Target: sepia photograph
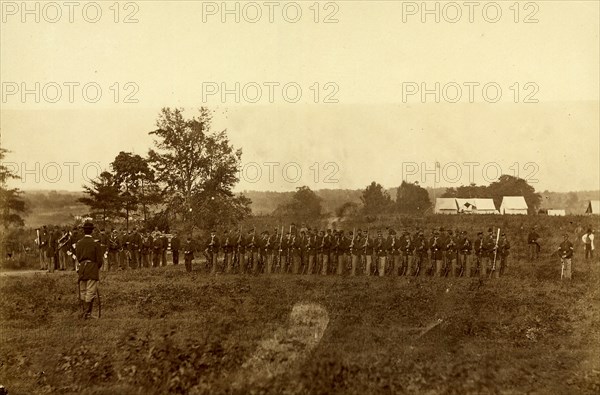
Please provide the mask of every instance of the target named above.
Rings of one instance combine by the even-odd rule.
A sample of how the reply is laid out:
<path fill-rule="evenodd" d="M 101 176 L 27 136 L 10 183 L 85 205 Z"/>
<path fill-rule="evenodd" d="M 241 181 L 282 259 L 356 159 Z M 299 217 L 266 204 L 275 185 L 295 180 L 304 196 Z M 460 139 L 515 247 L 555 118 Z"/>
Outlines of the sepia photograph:
<path fill-rule="evenodd" d="M 557 394 L 600 394 L 600 256 L 595 236 L 600 230 L 600 2 L 593 0 L 402 1 L 394 0 L 199 1 L 195 0 L 0 1 L 0 395 L 61 394 L 93 395 L 186 394 L 408 394 L 412 395 Z"/>

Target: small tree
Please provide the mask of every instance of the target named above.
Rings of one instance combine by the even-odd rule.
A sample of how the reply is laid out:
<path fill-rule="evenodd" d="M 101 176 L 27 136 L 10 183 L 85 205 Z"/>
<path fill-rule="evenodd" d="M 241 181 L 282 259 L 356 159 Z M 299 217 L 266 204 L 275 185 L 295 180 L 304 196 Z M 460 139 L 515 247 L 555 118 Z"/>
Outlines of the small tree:
<path fill-rule="evenodd" d="M 390 197 L 380 184 L 373 181 L 370 185 L 366 187 L 362 194 L 361 199 L 363 206 L 362 210 L 365 215 L 374 215 L 383 213 L 389 210 L 392 206 L 392 202 Z"/>
<path fill-rule="evenodd" d="M 141 205 L 144 222 L 147 220 L 147 205 L 160 202 L 160 193 L 155 183 L 154 172 L 150 167 L 146 159 L 136 154 L 125 152 L 120 152 L 111 164 L 114 174 L 114 179 L 119 188 L 121 198 L 125 214 L 127 226 L 131 211 L 135 212 Z"/>
<path fill-rule="evenodd" d="M 402 180 L 402 183 L 397 190 L 396 205 L 397 211 L 404 214 L 413 214 L 417 213 L 419 214 L 423 213 L 431 206 L 431 202 L 427 190 L 416 184 L 408 183 Z"/>
<path fill-rule="evenodd" d="M 96 180 L 91 180 L 91 186 L 84 186 L 84 192 L 89 196 L 77 199 L 78 201 L 85 204 L 90 207 L 93 215 L 101 214 L 103 221 L 103 226 L 106 227 L 107 220 L 118 217 L 121 209 L 122 203 L 118 184 L 116 184 L 113 174 L 107 171 L 103 171 Z"/>
<path fill-rule="evenodd" d="M 0 147 L 0 206 L 2 210 L 0 213 L 0 220 L 5 230 L 7 230 L 10 225 L 23 226 L 24 224 L 21 214 L 26 213 L 26 205 L 22 197 L 22 192 L 16 188 L 7 188 L 7 181 L 13 179 L 17 179 L 21 178 L 2 163 L 2 162 L 9 151 Z"/>
<path fill-rule="evenodd" d="M 307 186 L 297 187 L 297 190 L 294 194 L 290 203 L 280 205 L 275 211 L 273 215 L 292 218 L 295 220 L 312 220 L 317 219 L 321 216 L 322 210 L 321 199 Z"/>

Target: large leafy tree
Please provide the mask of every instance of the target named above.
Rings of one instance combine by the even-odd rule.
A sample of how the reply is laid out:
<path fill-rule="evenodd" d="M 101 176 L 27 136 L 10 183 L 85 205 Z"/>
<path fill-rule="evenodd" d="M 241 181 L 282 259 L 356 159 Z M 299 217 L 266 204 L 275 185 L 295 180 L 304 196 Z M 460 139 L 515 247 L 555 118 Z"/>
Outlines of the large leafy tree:
<path fill-rule="evenodd" d="M 100 174 L 98 178 L 90 182 L 91 186 L 84 186 L 84 192 L 88 196 L 77 199 L 91 208 L 93 215 L 101 215 L 105 227 L 108 220 L 114 219 L 118 217 L 120 213 L 122 200 L 120 194 L 119 187 L 112 173 L 105 171 Z"/>
<path fill-rule="evenodd" d="M 364 214 L 369 215 L 374 215 L 383 213 L 389 210 L 392 206 L 392 202 L 388 193 L 380 184 L 373 181 L 362 193 L 361 200 L 363 207 L 362 209 Z"/>
<path fill-rule="evenodd" d="M 212 112 L 205 107 L 201 107 L 196 115 L 189 118 L 184 117 L 182 109 L 162 108 L 156 123 L 157 129 L 149 133 L 156 137 L 154 141 L 155 149 L 150 150 L 148 156 L 149 161 L 156 173 L 156 178 L 161 186 L 170 210 L 181 215 L 188 226 L 205 227 L 213 223 L 228 223 L 249 214 L 249 200 L 243 196 L 236 196 L 232 191 L 233 186 L 239 181 L 238 176 L 241 158 L 241 149 L 235 149 L 230 143 L 225 130 L 219 131 L 212 130 Z M 213 216 L 218 212 L 219 218 Z"/>
<path fill-rule="evenodd" d="M 419 186 L 419 185 L 402 181 L 402 183 L 397 190 L 396 205 L 396 209 L 401 213 L 405 214 L 424 213 L 431 205 L 431 204 L 427 190 Z"/>
<path fill-rule="evenodd" d="M 7 186 L 7 182 L 12 179 L 19 179 L 18 175 L 13 172 L 13 171 L 3 164 L 4 158 L 9 151 L 0 147 L 0 206 L 2 210 L 0 213 L 0 220 L 5 230 L 7 230 L 10 225 L 23 226 L 24 222 L 21 216 L 23 214 L 27 211 L 25 202 L 22 198 L 22 192 L 17 188 L 10 188 Z"/>

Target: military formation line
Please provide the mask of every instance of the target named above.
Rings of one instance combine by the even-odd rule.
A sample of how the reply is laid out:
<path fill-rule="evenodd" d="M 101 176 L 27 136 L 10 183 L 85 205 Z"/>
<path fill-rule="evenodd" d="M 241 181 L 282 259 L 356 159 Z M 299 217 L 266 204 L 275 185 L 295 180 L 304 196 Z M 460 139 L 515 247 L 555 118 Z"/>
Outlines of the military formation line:
<path fill-rule="evenodd" d="M 170 251 L 172 265 L 178 265 L 181 255 L 187 271 L 192 271 L 193 262 L 199 262 L 203 270 L 213 273 L 264 274 L 359 275 L 371 275 L 459 277 L 489 276 L 500 277 L 507 272 L 511 245 L 506 234 L 489 228 L 486 235 L 482 231 L 472 240 L 465 231 L 434 229 L 427 236 L 423 230 L 397 232 L 393 229 L 379 230 L 316 230 L 292 225 L 285 233 L 282 227 L 258 233 L 255 229 L 217 232 L 213 230 L 204 242 L 187 237 L 181 240 L 178 234 L 168 235 L 157 230 L 153 232 L 112 230 L 108 232 L 95 228 L 92 236 L 100 244 L 104 258 L 103 271 L 134 269 L 142 267 L 158 267 L 167 265 L 167 252 Z M 75 268 L 75 245 L 83 236 L 81 229 L 49 228 L 39 229 L 40 270 L 66 270 Z M 537 259 L 540 248 L 535 228 L 529 235 L 528 240 L 531 260 Z"/>

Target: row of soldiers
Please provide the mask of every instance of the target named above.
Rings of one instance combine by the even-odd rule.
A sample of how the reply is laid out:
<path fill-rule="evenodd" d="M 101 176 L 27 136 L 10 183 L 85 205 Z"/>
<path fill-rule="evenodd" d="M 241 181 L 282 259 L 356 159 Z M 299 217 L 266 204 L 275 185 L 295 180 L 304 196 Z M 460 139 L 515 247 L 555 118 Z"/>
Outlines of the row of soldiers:
<path fill-rule="evenodd" d="M 130 231 L 113 229 L 108 232 L 102 229 L 95 228 L 91 236 L 99 242 L 107 263 L 101 267 L 105 271 L 119 269 L 132 269 L 140 267 L 158 267 L 167 265 L 167 251 L 170 245 L 172 253 L 173 264 L 178 264 L 180 240 L 176 232 L 169 241 L 168 235 L 156 229 L 152 232 L 140 231 L 136 228 Z M 83 236 L 83 232 L 77 227 L 72 228 L 58 227 L 49 227 L 43 226 L 38 232 L 37 242 L 39 247 L 40 259 L 40 269 L 49 271 L 75 269 L 75 245 Z"/>
<path fill-rule="evenodd" d="M 240 229 L 233 233 L 225 230 L 220 237 L 214 230 L 203 245 L 207 268 L 210 272 L 223 271 L 227 273 L 277 273 L 310 274 L 391 275 L 416 276 L 420 275 L 461 277 L 486 276 L 491 271 L 496 278 L 507 271 L 510 245 L 506 234 L 495 234 L 490 227 L 486 236 L 481 231 L 473 241 L 469 238 L 466 231 L 435 229 L 428 238 L 421 229 L 411 235 L 407 230 L 400 234 L 389 228 L 385 234 L 380 230 L 373 232 L 369 230 L 343 231 L 303 229 L 297 232 L 292 228 L 285 234 L 277 228 L 271 233 L 265 230 L 259 234 L 252 228 L 245 235 Z M 190 271 L 194 253 L 199 249 L 189 236 L 183 246 L 186 268 Z"/>

